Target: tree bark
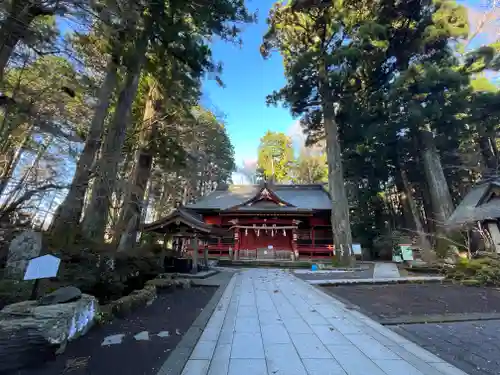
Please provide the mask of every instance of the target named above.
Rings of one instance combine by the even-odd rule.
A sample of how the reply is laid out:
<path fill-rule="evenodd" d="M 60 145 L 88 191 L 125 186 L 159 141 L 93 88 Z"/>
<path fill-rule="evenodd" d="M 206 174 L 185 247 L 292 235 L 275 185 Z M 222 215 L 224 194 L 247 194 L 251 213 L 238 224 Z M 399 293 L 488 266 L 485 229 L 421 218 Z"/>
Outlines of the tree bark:
<path fill-rule="evenodd" d="M 435 260 L 435 254 L 433 253 L 431 244 L 424 229 L 416 203 L 413 197 L 412 187 L 411 186 L 403 166 L 401 166 L 400 169 L 401 178 L 404 186 L 404 192 L 406 197 L 406 201 L 410 210 L 420 242 L 420 245 L 422 249 L 422 258 L 424 261 L 429 263 Z"/>
<path fill-rule="evenodd" d="M 135 45 L 135 53 L 128 67 L 125 83 L 120 93 L 113 118 L 109 130 L 102 147 L 100 159 L 98 165 L 98 169 L 91 196 L 82 224 L 82 232 L 85 237 L 99 242 L 103 241 L 108 222 L 111 199 L 116 182 L 119 163 L 128 125 L 129 125 L 132 107 L 133 102 L 137 93 L 141 72 L 146 59 L 146 53 L 150 30 L 150 26 L 147 26 L 138 39 Z"/>
<path fill-rule="evenodd" d="M 483 132 L 479 137 L 478 141 L 481 154 L 486 171 L 483 175 L 485 177 L 494 176 L 498 173 L 499 167 L 500 162 L 498 152 L 496 145 L 495 138 L 488 135 Z"/>
<path fill-rule="evenodd" d="M 129 196 L 125 198 L 124 214 L 120 221 L 118 228 L 124 229 L 119 242 L 118 251 L 123 251 L 135 246 L 140 222 L 143 210 L 145 210 L 144 201 L 147 185 L 151 177 L 153 161 L 153 156 L 151 146 L 157 133 L 157 127 L 155 119 L 160 102 L 157 87 L 155 83 L 151 84 L 145 107 L 140 138 L 140 143 L 138 151 L 136 152 L 135 163 L 131 178 L 131 187 Z"/>
<path fill-rule="evenodd" d="M 61 238 L 64 236 L 72 236 L 75 228 L 80 222 L 81 217 L 84 205 L 85 196 L 89 181 L 91 177 L 93 167 L 99 151 L 103 134 L 105 120 L 118 79 L 118 65 L 115 57 L 111 57 L 108 63 L 106 76 L 99 92 L 98 101 L 90 127 L 83 151 L 77 163 L 75 173 L 69 190 L 63 202 L 56 211 L 52 225 L 51 232 L 54 237 Z"/>
<path fill-rule="evenodd" d="M 335 252 L 341 254 L 341 260 L 343 264 L 350 265 L 354 262 L 354 258 L 352 254 L 352 237 L 350 224 L 348 203 L 344 180 L 341 151 L 341 146 L 339 138 L 338 126 L 335 117 L 335 113 L 332 99 L 330 93 L 331 89 L 328 84 L 326 67 L 323 60 L 319 67 L 320 91 L 322 106 L 324 124 L 326 136 L 326 147 L 328 167 L 328 180 L 332 205 L 331 216 L 333 239 L 335 246 Z"/>
<path fill-rule="evenodd" d="M 421 144 L 423 165 L 431 200 L 433 212 L 437 230 L 441 234 L 445 232 L 444 223 L 453 212 L 454 208 L 449 188 L 443 170 L 439 154 L 435 145 L 433 133 L 428 125 L 425 128 L 420 130 L 420 138 Z"/>
<path fill-rule="evenodd" d="M 17 166 L 23 151 L 26 146 L 31 135 L 31 127 L 25 134 L 21 144 L 15 149 L 12 147 L 8 152 L 3 155 L 3 157 L 0 175 L 0 197 L 4 193 L 7 186 L 12 177 L 13 173 Z"/>
<path fill-rule="evenodd" d="M 0 29 L 0 83 L 3 82 L 5 70 L 15 48 L 20 41 L 26 38 L 30 31 L 29 27 L 36 17 L 44 15 L 49 15 L 53 14 L 55 9 L 53 10 L 43 8 L 25 0 L 13 0 L 9 9 L 8 14 Z"/>

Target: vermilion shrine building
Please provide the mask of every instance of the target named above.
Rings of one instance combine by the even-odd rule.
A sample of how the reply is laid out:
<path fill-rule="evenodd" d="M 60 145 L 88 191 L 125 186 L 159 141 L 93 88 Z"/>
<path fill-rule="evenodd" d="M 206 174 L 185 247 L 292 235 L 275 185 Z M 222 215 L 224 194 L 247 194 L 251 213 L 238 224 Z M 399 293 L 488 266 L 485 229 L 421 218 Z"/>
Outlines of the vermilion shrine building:
<path fill-rule="evenodd" d="M 179 208 L 166 217 L 145 226 L 143 231 L 162 233 L 179 238 L 196 237 L 203 241 L 200 252 L 204 246 L 208 248 L 210 257 L 228 257 L 231 251 L 236 258 L 292 258 L 292 254 L 301 258 L 332 256 L 333 240 L 330 222 L 331 200 L 329 195 L 322 185 L 274 185 L 266 183 L 259 185 L 234 185 L 216 190 L 208 195 L 200 198 L 197 202 Z"/>

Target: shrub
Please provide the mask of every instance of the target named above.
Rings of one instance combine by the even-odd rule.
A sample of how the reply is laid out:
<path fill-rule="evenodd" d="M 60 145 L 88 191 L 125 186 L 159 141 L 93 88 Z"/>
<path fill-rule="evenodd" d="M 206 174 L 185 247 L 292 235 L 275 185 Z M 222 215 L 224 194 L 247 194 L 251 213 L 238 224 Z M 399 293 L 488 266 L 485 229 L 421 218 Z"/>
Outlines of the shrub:
<path fill-rule="evenodd" d="M 102 245 L 78 238 L 74 243 L 60 250 L 52 239 L 48 238 L 49 249 L 55 255 L 61 258 L 61 267 L 56 281 L 62 286 L 71 285 L 79 288 L 85 293 L 93 295 L 98 299 L 100 303 L 104 304 L 128 294 L 135 290 L 142 289 L 147 281 L 156 277 L 162 270 L 160 257 L 153 252 L 146 249 L 135 249 L 131 251 L 117 253 L 114 247 L 106 244 Z"/>
<path fill-rule="evenodd" d="M 494 253 L 489 253 L 480 258 L 473 259 L 461 258 L 455 266 L 445 270 L 446 278 L 450 280 L 454 280 L 460 282 L 465 285 L 475 285 L 500 286 L 500 257 Z"/>
<path fill-rule="evenodd" d="M 4 306 L 10 304 L 20 302 L 29 298 L 33 287 L 33 282 L 12 280 L 6 279 L 2 279 L 0 282 L 0 310 Z"/>

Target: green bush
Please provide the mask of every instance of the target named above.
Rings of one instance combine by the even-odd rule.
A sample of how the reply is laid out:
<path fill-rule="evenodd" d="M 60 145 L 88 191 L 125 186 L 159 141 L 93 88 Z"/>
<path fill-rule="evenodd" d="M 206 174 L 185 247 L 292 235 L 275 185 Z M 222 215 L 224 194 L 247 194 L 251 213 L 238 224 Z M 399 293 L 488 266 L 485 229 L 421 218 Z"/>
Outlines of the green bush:
<path fill-rule="evenodd" d="M 461 258 L 455 266 L 446 270 L 445 273 L 447 279 L 460 282 L 465 285 L 471 285 L 500 286 L 500 258 L 497 254 L 491 253 L 480 258 L 474 259 Z"/>
<path fill-rule="evenodd" d="M 10 304 L 20 302 L 26 300 L 30 297 L 33 286 L 33 282 L 27 281 L 21 281 L 5 279 L 1 279 L 0 282 L 0 309 L 4 306 Z"/>
<path fill-rule="evenodd" d="M 160 256 L 151 251 L 144 249 L 136 249 L 124 252 L 118 252 L 108 245 L 98 245 L 81 240 L 62 250 L 53 249 L 52 253 L 61 258 L 61 267 L 56 281 L 60 286 L 71 285 L 79 288 L 85 293 L 95 296 L 102 305 L 131 293 L 134 290 L 142 289 L 147 281 L 154 278 L 163 271 Z"/>

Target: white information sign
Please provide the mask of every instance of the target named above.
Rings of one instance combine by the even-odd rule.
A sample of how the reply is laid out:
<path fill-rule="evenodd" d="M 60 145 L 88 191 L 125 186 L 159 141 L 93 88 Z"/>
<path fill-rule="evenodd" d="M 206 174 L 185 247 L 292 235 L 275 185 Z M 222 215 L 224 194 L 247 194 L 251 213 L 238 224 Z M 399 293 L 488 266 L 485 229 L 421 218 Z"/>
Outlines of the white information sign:
<path fill-rule="evenodd" d="M 352 248 L 353 254 L 358 255 L 362 255 L 362 249 L 360 244 L 352 244 Z"/>
<path fill-rule="evenodd" d="M 45 255 L 40 257 L 34 258 L 30 260 L 26 269 L 24 277 L 24 280 L 34 280 L 38 279 L 49 278 L 57 276 L 58 271 L 60 264 L 60 259 L 52 255 Z"/>

